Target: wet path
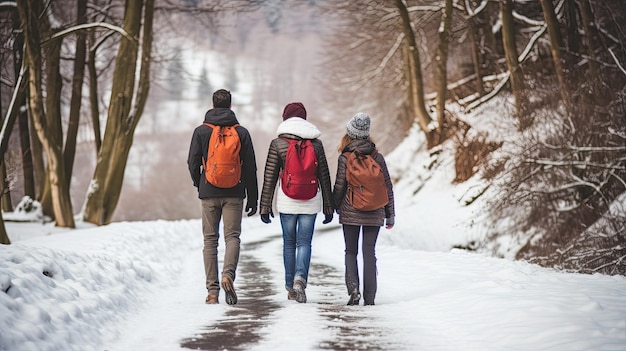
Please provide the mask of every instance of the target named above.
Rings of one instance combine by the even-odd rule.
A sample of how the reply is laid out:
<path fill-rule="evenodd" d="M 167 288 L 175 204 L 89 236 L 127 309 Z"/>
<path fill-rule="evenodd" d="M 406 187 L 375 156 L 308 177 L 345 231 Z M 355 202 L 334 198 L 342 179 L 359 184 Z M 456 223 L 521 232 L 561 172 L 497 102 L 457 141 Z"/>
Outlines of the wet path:
<path fill-rule="evenodd" d="M 206 328 L 204 332 L 200 333 L 192 338 L 181 341 L 181 347 L 199 350 L 246 350 L 248 345 L 258 342 L 261 337 L 259 331 L 267 322 L 267 317 L 280 307 L 268 297 L 277 293 L 270 284 L 272 271 L 264 266 L 257 258 L 245 252 L 253 252 L 255 248 L 267 242 L 247 243 L 242 249 L 237 273 L 242 279 L 237 280 L 243 283 L 235 286 L 239 302 L 227 311 L 224 320 L 218 320 L 215 324 Z M 225 304 L 225 300 L 219 302 Z"/>
<path fill-rule="evenodd" d="M 263 241 L 242 245 L 240 264 L 237 271 L 240 277 L 240 285 L 236 285 L 239 302 L 227 311 L 224 319 L 217 321 L 192 338 L 181 341 L 181 347 L 198 350 L 247 350 L 260 341 L 263 336 L 261 329 L 272 322 L 272 314 L 284 307 L 269 298 L 278 292 L 271 282 L 271 276 L 278 273 L 270 270 L 253 254 L 255 249 L 271 241 Z M 389 340 L 393 333 L 376 321 L 367 311 L 381 306 L 346 306 L 344 302 L 337 304 L 338 296 L 344 297 L 347 303 L 348 296 L 343 283 L 343 272 L 334 267 L 318 263 L 312 260 L 309 279 L 319 291 L 318 302 L 309 301 L 308 305 L 314 305 L 318 315 L 324 317 L 328 338 L 319 342 L 316 349 L 344 351 L 351 350 L 399 350 L 406 349 L 406 345 L 399 345 Z M 269 240 L 282 240 L 280 235 Z"/>
<path fill-rule="evenodd" d="M 406 349 L 406 346 L 400 345 L 389 339 L 393 334 L 379 324 L 372 316 L 368 314 L 368 310 L 381 307 L 371 306 L 347 306 L 348 294 L 343 282 L 344 278 L 343 272 L 339 272 L 336 268 L 321 264 L 311 263 L 311 271 L 315 273 L 313 277 L 315 282 L 323 287 L 323 295 L 334 302 L 321 302 L 319 306 L 319 315 L 325 317 L 328 329 L 334 330 L 334 337 L 323 341 L 317 346 L 321 350 L 334 350 L 338 351 L 359 350 L 399 350 Z M 336 299 L 337 294 L 345 298 L 345 303 L 337 304 Z"/>

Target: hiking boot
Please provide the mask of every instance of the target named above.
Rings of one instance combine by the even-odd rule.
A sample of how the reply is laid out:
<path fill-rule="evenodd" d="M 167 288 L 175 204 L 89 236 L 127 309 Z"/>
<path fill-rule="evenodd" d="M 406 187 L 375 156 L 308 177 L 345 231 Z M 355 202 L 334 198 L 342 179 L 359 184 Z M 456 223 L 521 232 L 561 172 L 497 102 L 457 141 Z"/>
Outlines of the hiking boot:
<path fill-rule="evenodd" d="M 237 302 L 237 296 L 234 287 L 232 279 L 228 276 L 224 275 L 222 278 L 221 285 L 225 292 L 225 296 L 227 304 L 232 305 L 236 304 Z"/>
<path fill-rule="evenodd" d="M 218 304 L 218 296 L 213 294 L 209 294 L 206 298 L 205 303 L 208 304 Z"/>
<path fill-rule="evenodd" d="M 294 283 L 294 290 L 296 294 L 296 296 L 295 300 L 300 303 L 306 303 L 307 301 L 304 284 L 302 281 L 298 280 L 297 279 Z"/>
<path fill-rule="evenodd" d="M 297 294 L 295 290 L 289 290 L 288 293 L 288 300 L 296 300 L 297 296 Z"/>
<path fill-rule="evenodd" d="M 350 296 L 349 300 L 347 304 L 349 306 L 355 305 L 359 305 L 360 298 L 361 296 L 359 292 L 358 291 L 354 291 Z"/>

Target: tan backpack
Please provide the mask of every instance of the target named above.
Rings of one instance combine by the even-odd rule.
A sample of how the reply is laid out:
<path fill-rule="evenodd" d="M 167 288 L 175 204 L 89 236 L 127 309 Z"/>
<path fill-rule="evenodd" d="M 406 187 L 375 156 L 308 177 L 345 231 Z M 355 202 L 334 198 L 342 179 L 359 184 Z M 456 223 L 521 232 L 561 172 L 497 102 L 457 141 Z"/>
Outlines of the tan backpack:
<path fill-rule="evenodd" d="M 372 211 L 383 207 L 389 203 L 388 195 L 383 173 L 381 167 L 371 155 L 365 155 L 354 151 L 356 152 L 345 152 L 344 155 L 347 159 L 346 164 L 346 178 L 348 185 L 347 195 L 350 203 L 355 209 L 363 211 Z"/>

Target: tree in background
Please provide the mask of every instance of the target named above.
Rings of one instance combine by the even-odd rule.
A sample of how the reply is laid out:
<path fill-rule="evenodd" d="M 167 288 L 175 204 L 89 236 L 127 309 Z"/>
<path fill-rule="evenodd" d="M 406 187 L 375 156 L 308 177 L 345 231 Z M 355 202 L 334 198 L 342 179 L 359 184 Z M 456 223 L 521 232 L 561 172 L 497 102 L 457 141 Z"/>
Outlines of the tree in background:
<path fill-rule="evenodd" d="M 77 136 L 79 127 L 82 103 L 82 96 L 84 81 L 86 58 L 86 49 L 87 36 L 85 31 L 76 31 L 76 42 L 71 90 L 70 108 L 67 127 L 65 144 L 63 153 L 65 166 L 66 180 L 69 188 L 71 181 L 76 151 Z M 76 25 L 80 26 L 86 23 L 87 4 L 87 0 L 76 0 Z"/>
<path fill-rule="evenodd" d="M 570 103 L 569 100 L 567 83 L 565 77 L 565 72 L 563 68 L 563 61 L 561 51 L 563 47 L 562 37 L 560 31 L 558 20 L 551 0 L 540 0 L 550 40 L 551 53 L 554 66 L 554 71 L 557 78 L 560 93 L 566 116 L 569 116 Z"/>
<path fill-rule="evenodd" d="M 521 122 L 521 128 L 525 128 L 528 122 L 524 121 L 527 117 L 528 101 L 526 97 L 524 78 L 522 67 L 518 60 L 517 44 L 513 13 L 513 0 L 500 0 L 502 27 L 502 36 L 503 46 L 506 58 L 506 62 L 508 67 L 509 79 L 511 85 L 511 89 L 515 98 L 515 104 L 518 117 Z"/>
<path fill-rule="evenodd" d="M 52 31 L 45 15 L 43 3 L 37 0 L 18 1 L 18 8 L 24 33 L 25 49 L 24 61 L 28 70 L 29 98 L 29 111 L 34 128 L 45 150 L 47 159 L 47 176 L 46 183 L 49 187 L 52 209 L 57 225 L 63 227 L 75 227 L 72 207 L 62 154 L 62 132 L 60 120 L 60 105 L 57 104 L 61 90 L 61 81 L 59 71 L 60 49 L 60 40 L 50 40 L 47 44 L 45 50 L 45 64 L 47 81 L 46 96 L 43 92 L 41 38 L 42 33 L 47 39 L 52 35 Z M 44 106 L 44 95 L 46 102 L 47 112 Z"/>
<path fill-rule="evenodd" d="M 418 124 L 426 136 L 430 148 L 436 144 L 432 139 L 433 126 L 431 125 L 432 119 L 426 108 L 425 94 L 424 89 L 424 81 L 422 71 L 419 48 L 409 14 L 406 6 L 402 0 L 396 0 L 395 4 L 402 21 L 402 32 L 404 36 L 403 42 L 405 46 L 406 68 L 407 66 L 406 74 L 408 85 L 409 96 L 408 101 L 411 111 L 416 117 Z"/>
<path fill-rule="evenodd" d="M 624 96 L 626 84 L 625 11 L 617 0 L 546 1 L 532 2 L 513 0 L 452 2 L 451 17 L 438 15 L 447 1 L 395 0 L 393 8 L 383 1 L 326 3 L 324 10 L 337 17 L 338 34 L 334 32 L 328 43 L 328 66 L 333 75 L 333 94 L 350 92 L 349 101 L 356 101 L 356 106 L 384 111 L 391 105 L 403 122 L 384 122 L 393 129 L 405 131 L 415 122 L 425 134 L 428 148 L 438 144 L 428 136 L 434 128 L 444 128 L 446 115 L 448 104 L 455 102 L 467 113 L 498 95 L 512 102 L 522 140 L 520 148 L 485 171 L 502 189 L 504 199 L 492 205 L 492 220 L 515 223 L 507 232 L 541 234 L 543 240 L 524 238 L 528 243 L 519 253 L 518 258 L 534 259 L 543 264 L 587 265 L 582 271 L 625 272 L 623 245 L 626 219 L 614 218 L 610 211 L 612 202 L 626 191 L 626 163 L 621 155 L 625 150 Z M 466 139 L 472 126 L 461 120 L 458 126 L 457 155 L 468 162 L 458 164 L 457 181 L 464 181 L 480 169 L 480 161 L 504 143 L 483 133 L 475 140 Z M 446 34 L 453 38 L 455 45 L 447 47 L 455 52 L 447 56 L 450 61 L 445 65 Z M 437 124 L 424 119 L 434 106 L 437 114 Z M 604 217 L 613 219 L 611 224 L 589 228 Z M 607 240 L 584 240 L 596 234 Z M 575 252 L 587 258 L 584 263 L 577 261 Z M 577 248 L 571 252 L 562 251 L 566 244 Z M 593 248 L 602 253 L 602 258 L 595 254 Z M 447 30 L 446 19 L 453 19 Z"/>
<path fill-rule="evenodd" d="M 123 31 L 130 37 L 123 37 L 120 41 L 115 64 L 106 127 L 102 145 L 90 187 L 88 191 L 83 213 L 84 220 L 99 225 L 110 223 L 114 211 L 120 196 L 128 154 L 132 145 L 134 131 L 141 116 L 147 99 L 150 85 L 150 68 L 152 44 L 152 31 L 154 8 L 153 0 L 140 1 L 128 0 L 125 7 Z M 137 69 L 139 81 L 135 81 Z"/>
<path fill-rule="evenodd" d="M 206 101 L 210 100 L 213 93 L 216 89 L 214 89 L 210 82 L 209 77 L 206 67 L 207 66 L 203 66 L 198 82 L 197 91 L 197 96 L 196 98 L 201 106 L 206 106 Z"/>
<path fill-rule="evenodd" d="M 446 112 L 445 107 L 447 96 L 447 86 L 448 82 L 447 75 L 448 49 L 452 19 L 452 14 L 453 0 L 446 0 L 445 5 L 442 10 L 441 21 L 441 25 L 439 31 L 439 41 L 436 58 L 437 94 L 436 102 L 437 122 L 437 132 L 436 137 L 438 140 L 434 143 L 439 144 L 445 139 L 445 129 L 449 128 L 449 121 L 446 120 Z"/>

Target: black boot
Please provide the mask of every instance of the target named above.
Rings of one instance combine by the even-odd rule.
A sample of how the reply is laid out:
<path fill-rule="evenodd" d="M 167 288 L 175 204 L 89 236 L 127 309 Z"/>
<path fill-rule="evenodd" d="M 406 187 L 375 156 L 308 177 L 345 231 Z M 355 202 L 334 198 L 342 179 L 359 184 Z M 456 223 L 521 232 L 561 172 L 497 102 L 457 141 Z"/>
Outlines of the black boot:
<path fill-rule="evenodd" d="M 355 305 L 359 305 L 359 301 L 361 296 L 359 292 L 357 291 L 351 292 L 349 300 L 347 304 L 349 306 Z"/>

